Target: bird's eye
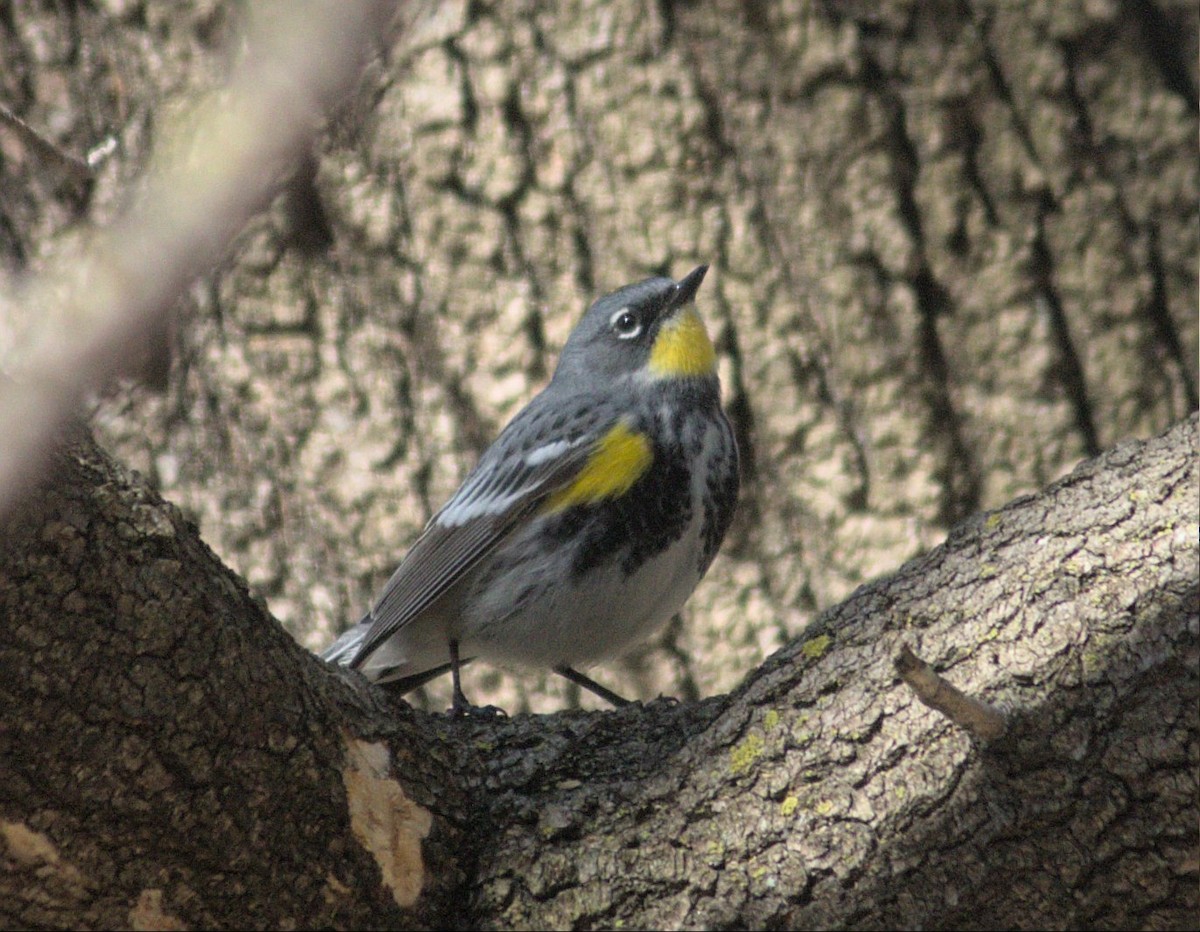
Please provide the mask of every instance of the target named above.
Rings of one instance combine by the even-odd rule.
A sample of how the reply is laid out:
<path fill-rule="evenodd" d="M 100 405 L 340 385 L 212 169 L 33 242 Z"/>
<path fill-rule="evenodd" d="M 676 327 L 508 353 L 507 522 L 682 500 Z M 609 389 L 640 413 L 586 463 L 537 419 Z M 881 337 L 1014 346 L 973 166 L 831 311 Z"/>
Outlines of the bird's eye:
<path fill-rule="evenodd" d="M 622 308 L 614 313 L 610 321 L 611 328 L 619 339 L 626 340 L 636 338 L 642 331 L 641 319 L 628 308 Z"/>

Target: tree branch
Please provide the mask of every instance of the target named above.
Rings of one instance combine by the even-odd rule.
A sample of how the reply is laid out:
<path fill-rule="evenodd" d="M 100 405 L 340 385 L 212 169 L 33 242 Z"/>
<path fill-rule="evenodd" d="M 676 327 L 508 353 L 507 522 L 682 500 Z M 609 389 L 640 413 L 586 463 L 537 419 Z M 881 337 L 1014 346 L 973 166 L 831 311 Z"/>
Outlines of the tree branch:
<path fill-rule="evenodd" d="M 1190 925 L 1195 909 L 1198 592 L 1196 417 L 1154 441 L 1125 443 L 1038 494 L 962 524 L 944 545 L 857 592 L 751 675 L 735 693 L 693 705 L 660 701 L 605 713 L 572 713 L 481 723 L 416 713 L 306 654 L 258 607 L 172 508 L 85 443 L 57 456 L 60 477 L 4 529 L 0 566 L 0 840 L 0 925 L 118 926 L 147 915 L 192 926 L 834 926 Z M 918 702 L 891 666 L 902 643 L 912 643 L 971 694 L 1005 711 L 1009 732 L 985 750 Z"/>
<path fill-rule="evenodd" d="M 930 708 L 943 713 L 950 720 L 966 730 L 977 740 L 988 741 L 1000 738 L 1008 727 L 1004 716 L 990 706 L 965 694 L 936 673 L 930 665 L 921 659 L 905 643 L 895 661 L 896 671 L 921 702 Z"/>

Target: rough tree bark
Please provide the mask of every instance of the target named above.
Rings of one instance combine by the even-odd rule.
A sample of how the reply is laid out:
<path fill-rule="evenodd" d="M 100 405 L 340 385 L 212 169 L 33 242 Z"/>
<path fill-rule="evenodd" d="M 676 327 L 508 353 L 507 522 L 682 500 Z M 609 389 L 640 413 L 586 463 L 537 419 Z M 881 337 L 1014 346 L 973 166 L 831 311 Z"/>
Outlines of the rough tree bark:
<path fill-rule="evenodd" d="M 1197 917 L 1200 559 L 1196 416 L 1157 440 L 1125 443 L 1038 494 L 961 524 L 941 547 L 857 592 L 722 698 L 470 723 L 411 710 L 322 665 L 267 616 L 172 507 L 86 442 L 57 457 L 58 475 L 4 532 L 0 564 L 0 858 L 0 925 L 92 927 L 851 927 L 1194 927 Z M 892 667 L 903 646 L 912 645 L 961 687 L 1005 712 L 1008 732 L 985 748 L 915 700 Z"/>

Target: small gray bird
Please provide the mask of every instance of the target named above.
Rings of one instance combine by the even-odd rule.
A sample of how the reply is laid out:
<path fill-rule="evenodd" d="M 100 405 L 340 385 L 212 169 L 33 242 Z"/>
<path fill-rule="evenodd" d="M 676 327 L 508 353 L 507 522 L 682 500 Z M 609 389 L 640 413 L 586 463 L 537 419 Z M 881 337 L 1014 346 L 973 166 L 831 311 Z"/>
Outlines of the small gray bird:
<path fill-rule="evenodd" d="M 625 701 L 575 669 L 617 655 L 655 630 L 680 609 L 710 565 L 732 521 L 739 487 L 737 446 L 720 401 L 715 351 L 693 301 L 708 268 L 702 265 L 678 282 L 656 276 L 607 294 L 592 304 L 568 339 L 551 382 L 505 428 L 455 494 L 430 521 L 362 621 L 342 635 L 322 656 L 357 670 L 372 681 L 411 689 L 451 670 L 455 712 L 470 710 L 459 681 L 459 666 L 473 658 L 552 669 L 618 706 Z"/>

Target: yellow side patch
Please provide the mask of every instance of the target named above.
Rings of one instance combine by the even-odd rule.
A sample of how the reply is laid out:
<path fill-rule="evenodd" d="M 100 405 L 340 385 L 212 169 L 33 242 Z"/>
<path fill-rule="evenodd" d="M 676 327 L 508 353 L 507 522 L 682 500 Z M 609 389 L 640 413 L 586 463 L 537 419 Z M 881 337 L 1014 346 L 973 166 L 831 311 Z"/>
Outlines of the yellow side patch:
<path fill-rule="evenodd" d="M 591 503 L 623 494 L 645 473 L 652 463 L 653 455 L 649 440 L 645 435 L 633 431 L 624 423 L 618 423 L 597 444 L 586 464 L 572 483 L 549 497 L 543 510 L 547 513 L 557 512 L 576 505 Z"/>
<path fill-rule="evenodd" d="M 650 355 L 649 368 L 652 374 L 663 377 L 706 376 L 716 372 L 716 353 L 702 321 L 694 307 L 688 307 L 663 325 L 658 334 Z"/>

